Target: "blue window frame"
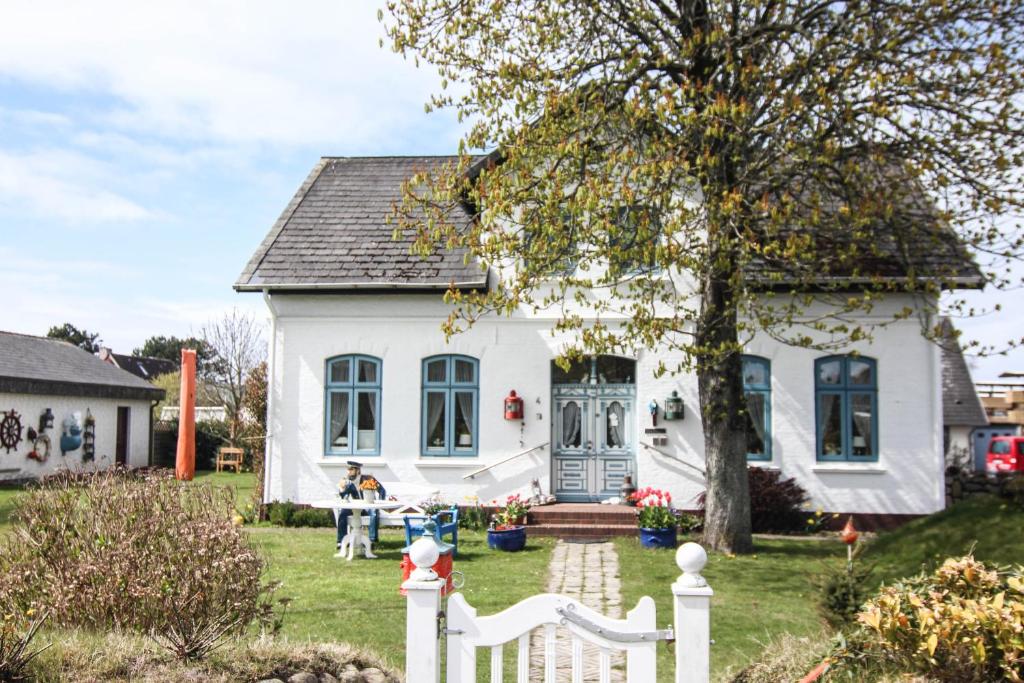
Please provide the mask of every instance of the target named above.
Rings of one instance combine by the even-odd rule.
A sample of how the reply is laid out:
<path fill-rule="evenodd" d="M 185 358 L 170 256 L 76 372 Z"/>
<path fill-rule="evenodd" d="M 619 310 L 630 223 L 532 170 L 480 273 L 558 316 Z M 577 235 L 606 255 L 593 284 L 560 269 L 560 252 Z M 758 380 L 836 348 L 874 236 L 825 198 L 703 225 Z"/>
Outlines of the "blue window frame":
<path fill-rule="evenodd" d="M 744 355 L 742 359 L 743 388 L 746 405 L 747 425 L 747 459 L 753 461 L 770 461 L 772 457 L 771 398 L 771 368 L 769 360 L 761 357 Z"/>
<path fill-rule="evenodd" d="M 423 456 L 475 456 L 478 452 L 479 361 L 471 357 L 459 355 L 441 355 L 423 359 L 422 373 L 421 452 Z"/>
<path fill-rule="evenodd" d="M 875 360 L 867 357 L 846 355 L 821 358 L 815 361 L 816 448 L 818 461 L 878 461 L 878 450 L 877 366 Z"/>
<path fill-rule="evenodd" d="M 381 430 L 381 360 L 370 356 L 353 354 L 329 358 L 325 365 L 325 417 L 324 448 L 325 456 L 359 455 L 371 456 L 380 454 Z"/>

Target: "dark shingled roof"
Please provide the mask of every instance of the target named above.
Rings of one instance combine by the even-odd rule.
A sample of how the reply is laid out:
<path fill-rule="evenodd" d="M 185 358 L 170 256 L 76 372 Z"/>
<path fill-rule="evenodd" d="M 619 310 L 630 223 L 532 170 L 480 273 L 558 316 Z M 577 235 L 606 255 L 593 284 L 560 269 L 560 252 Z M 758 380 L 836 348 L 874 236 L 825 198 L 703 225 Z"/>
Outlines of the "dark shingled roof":
<path fill-rule="evenodd" d="M 947 426 L 983 426 L 989 423 L 977 394 L 968 368 L 957 340 L 953 325 L 947 317 L 941 320 L 941 337 L 938 341 L 941 349 L 943 413 L 943 423 Z"/>
<path fill-rule="evenodd" d="M 456 156 L 422 157 L 326 158 L 320 160 L 263 241 L 235 284 L 237 291 L 283 290 L 405 289 L 444 290 L 452 284 L 465 289 L 486 287 L 486 271 L 472 261 L 467 264 L 464 250 L 439 251 L 425 258 L 411 252 L 412 234 L 396 242 L 392 237 L 394 227 L 384 220 L 400 199 L 403 181 L 420 171 L 442 163 L 458 161 Z M 469 222 L 470 214 L 460 206 L 454 222 Z"/>
<path fill-rule="evenodd" d="M 162 375 L 179 371 L 179 363 L 167 359 L 114 353 L 108 349 L 101 349 L 100 358 L 147 381 L 151 381 L 156 377 Z"/>
<path fill-rule="evenodd" d="M 142 379 L 105 361 L 83 349 L 59 340 L 0 331 L 0 392 L 124 399 L 161 400 L 166 393 Z"/>

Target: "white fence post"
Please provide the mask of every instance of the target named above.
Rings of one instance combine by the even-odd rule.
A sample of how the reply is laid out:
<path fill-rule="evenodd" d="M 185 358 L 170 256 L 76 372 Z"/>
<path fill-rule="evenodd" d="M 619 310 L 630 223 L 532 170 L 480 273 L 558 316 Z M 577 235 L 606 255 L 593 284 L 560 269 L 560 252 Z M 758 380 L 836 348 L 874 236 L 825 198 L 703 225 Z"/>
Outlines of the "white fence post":
<path fill-rule="evenodd" d="M 707 561 L 707 554 L 699 544 L 688 542 L 677 548 L 675 560 L 682 573 L 671 587 L 674 597 L 675 666 L 675 683 L 708 683 L 710 676 L 710 602 L 713 592 L 700 573 Z"/>
<path fill-rule="evenodd" d="M 441 589 L 444 584 L 431 569 L 438 557 L 437 547 L 432 538 L 422 537 L 410 547 L 409 557 L 416 568 L 402 586 L 407 596 L 406 663 L 406 683 L 440 683 L 439 628 L 438 616 L 441 603 Z"/>

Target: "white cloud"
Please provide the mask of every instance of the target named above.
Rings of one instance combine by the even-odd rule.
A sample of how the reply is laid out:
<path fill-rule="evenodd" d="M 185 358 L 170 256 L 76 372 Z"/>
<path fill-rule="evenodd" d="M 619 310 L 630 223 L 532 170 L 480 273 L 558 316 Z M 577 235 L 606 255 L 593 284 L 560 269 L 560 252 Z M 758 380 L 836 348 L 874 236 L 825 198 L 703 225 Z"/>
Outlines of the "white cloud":
<path fill-rule="evenodd" d="M 39 216 L 56 218 L 72 224 L 104 222 L 133 221 L 151 217 L 151 213 L 140 205 L 106 188 L 104 183 L 110 174 L 99 162 L 77 154 L 54 150 L 42 150 L 24 154 L 12 154 L 0 150 L 0 209 L 26 210 Z"/>
<path fill-rule="evenodd" d="M 402 134 L 404 128 L 423 121 L 423 103 L 438 81 L 434 75 L 377 46 L 383 30 L 376 18 L 376 3 L 321 0 L 301 4 L 273 2 L 205 2 L 196 1 L 159 4 L 121 1 L 82 3 L 35 2 L 7 4 L 0 30 L 0 73 L 16 80 L 63 90 L 112 95 L 121 105 L 101 113 L 115 127 L 163 135 L 230 142 L 262 142 L 286 144 L 364 144 Z"/>

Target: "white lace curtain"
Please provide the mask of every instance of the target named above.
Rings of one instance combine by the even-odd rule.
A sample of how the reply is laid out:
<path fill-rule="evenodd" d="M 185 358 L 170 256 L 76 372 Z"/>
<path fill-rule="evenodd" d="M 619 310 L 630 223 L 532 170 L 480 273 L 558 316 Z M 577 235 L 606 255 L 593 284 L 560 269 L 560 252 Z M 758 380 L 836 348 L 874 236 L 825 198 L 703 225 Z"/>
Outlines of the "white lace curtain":
<path fill-rule="evenodd" d="M 574 402 L 568 402 L 563 406 L 562 413 L 563 428 L 562 431 L 562 445 L 565 447 L 578 447 L 580 444 L 580 437 L 581 419 L 580 408 L 578 404 Z"/>
<path fill-rule="evenodd" d="M 622 434 L 624 423 L 624 410 L 622 405 L 618 402 L 614 402 L 607 407 L 607 422 L 608 426 L 607 435 L 607 442 L 609 447 L 621 447 L 625 444 Z"/>

